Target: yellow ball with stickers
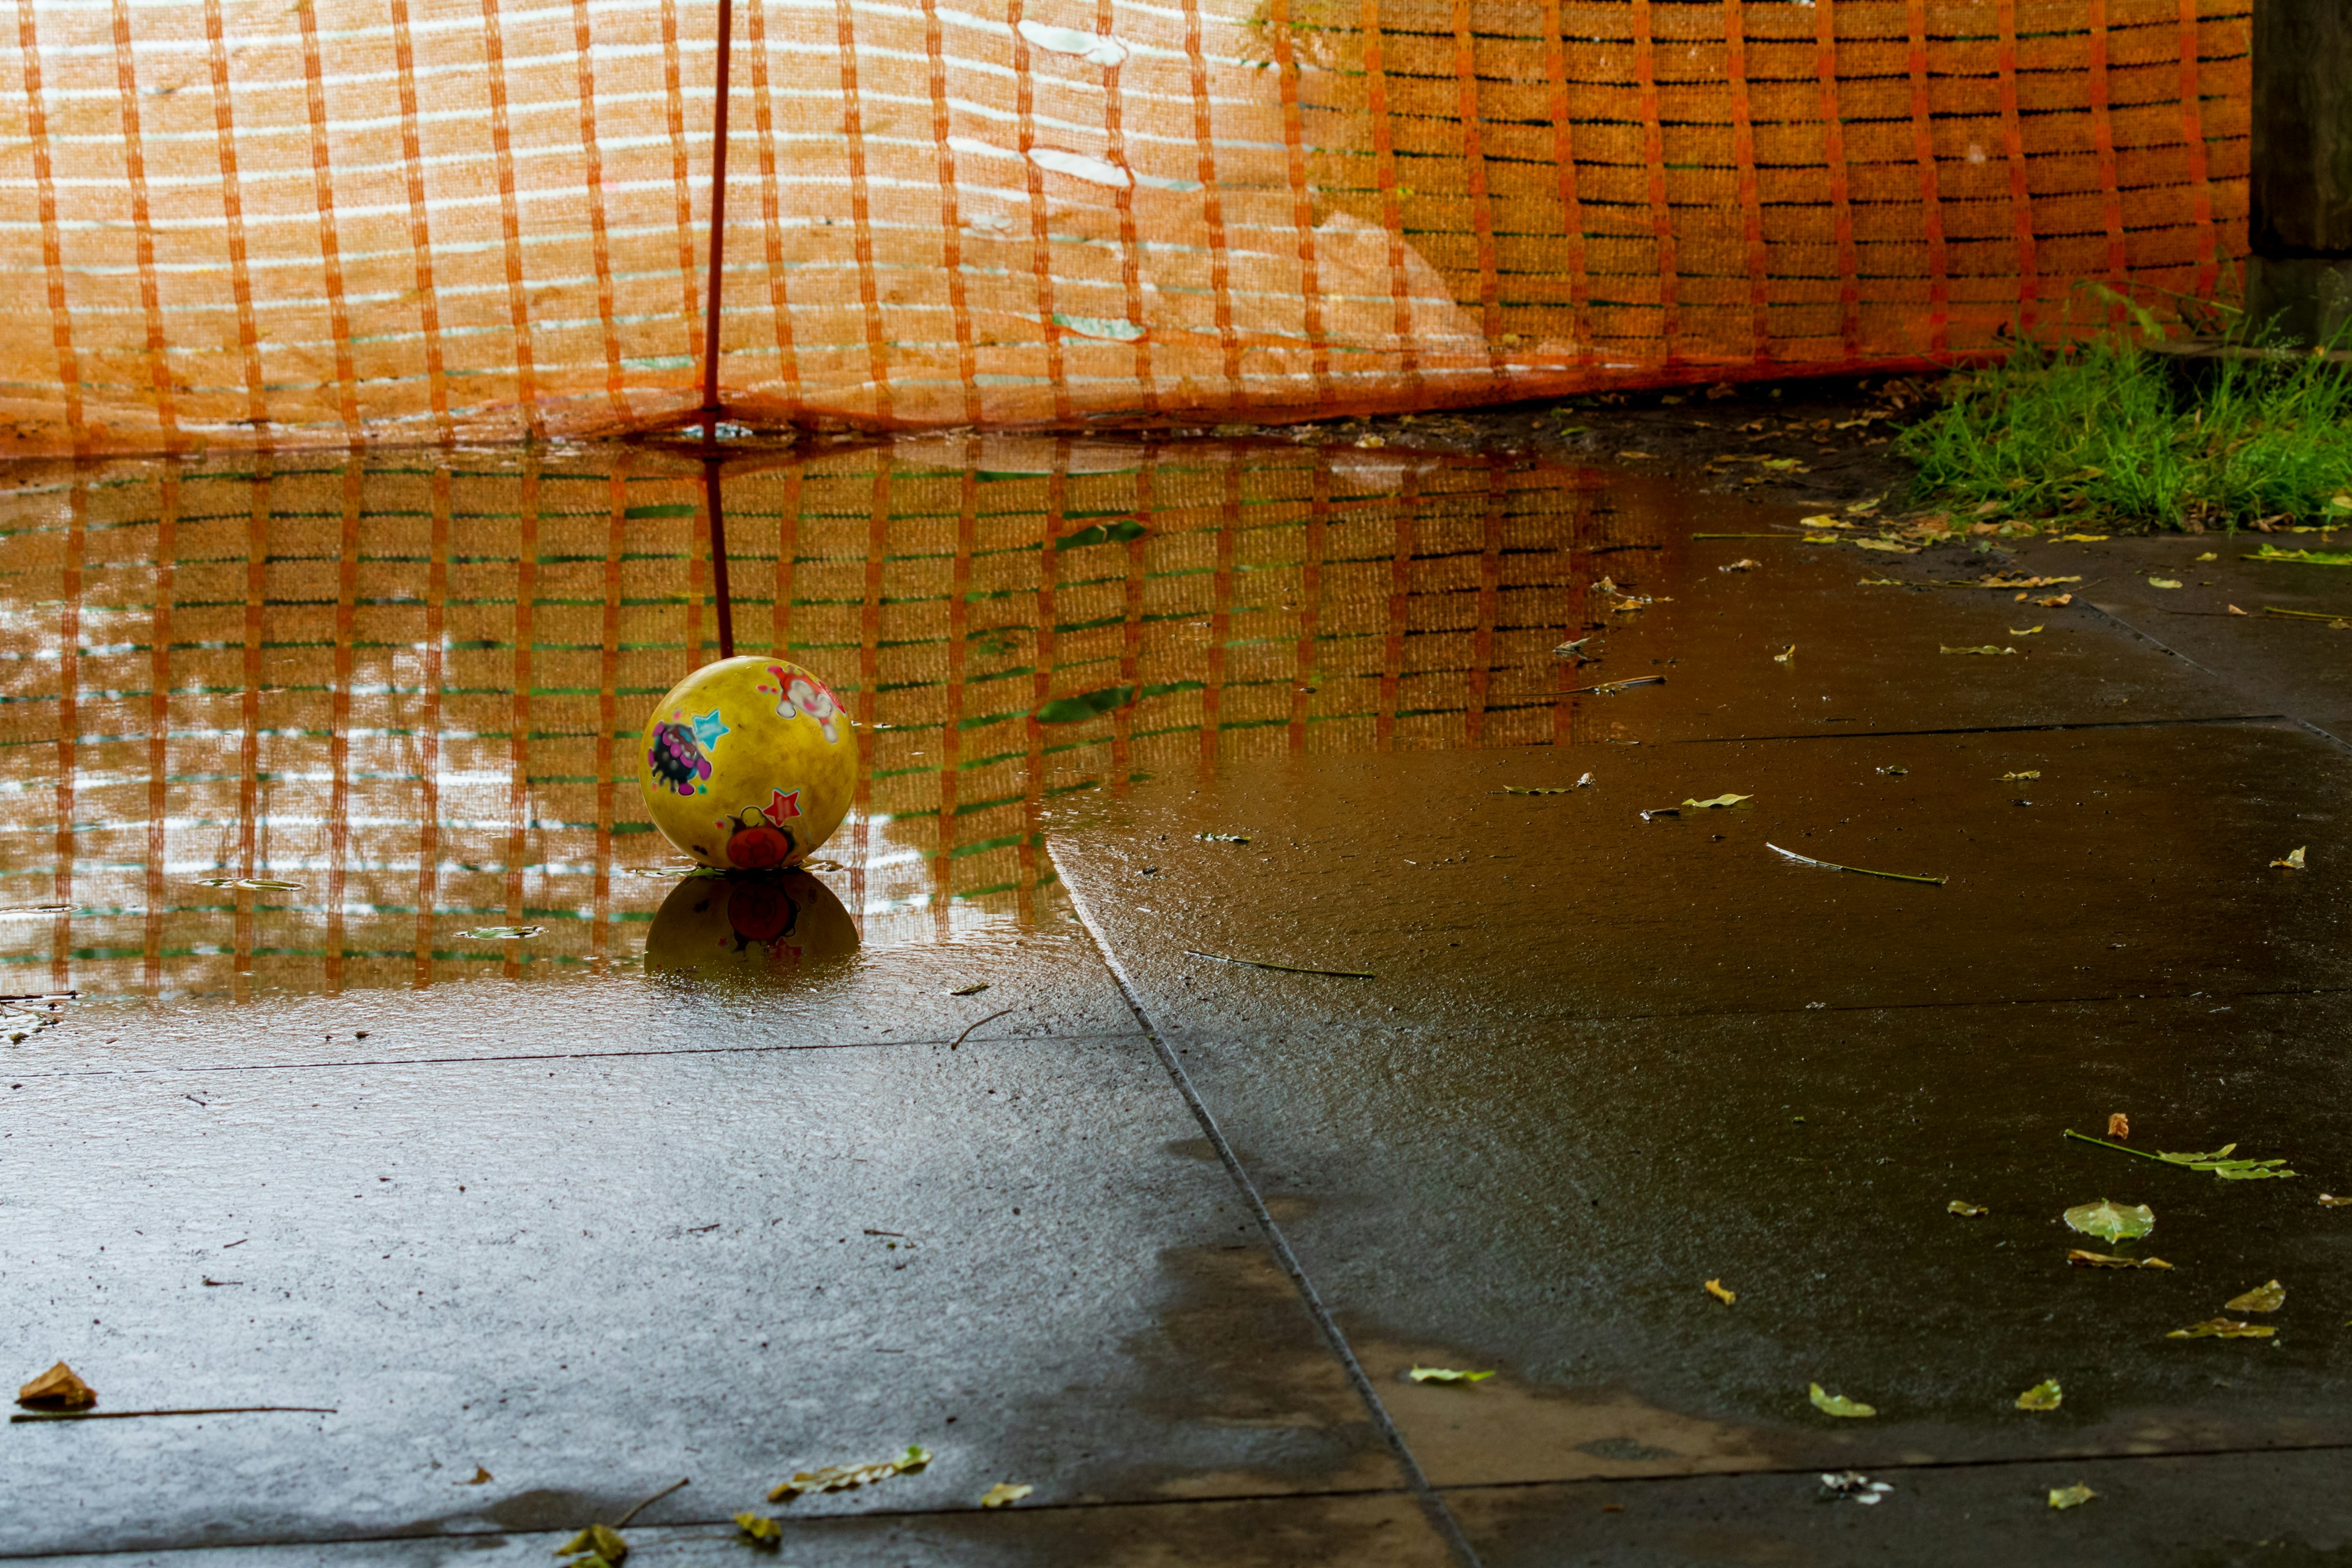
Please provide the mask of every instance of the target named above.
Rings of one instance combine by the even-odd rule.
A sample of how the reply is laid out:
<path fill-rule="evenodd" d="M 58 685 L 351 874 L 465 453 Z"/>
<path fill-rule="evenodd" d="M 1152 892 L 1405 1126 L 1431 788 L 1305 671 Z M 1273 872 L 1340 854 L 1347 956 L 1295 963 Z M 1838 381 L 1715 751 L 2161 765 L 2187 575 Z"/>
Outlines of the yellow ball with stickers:
<path fill-rule="evenodd" d="M 813 672 L 780 658 L 744 655 L 709 665 L 685 679 L 657 704 L 645 731 L 638 763 L 639 782 L 652 822 L 673 845 L 704 865 L 725 869 L 781 870 L 796 865 L 825 841 L 846 816 L 854 798 L 857 750 L 848 716 L 829 689 Z"/>

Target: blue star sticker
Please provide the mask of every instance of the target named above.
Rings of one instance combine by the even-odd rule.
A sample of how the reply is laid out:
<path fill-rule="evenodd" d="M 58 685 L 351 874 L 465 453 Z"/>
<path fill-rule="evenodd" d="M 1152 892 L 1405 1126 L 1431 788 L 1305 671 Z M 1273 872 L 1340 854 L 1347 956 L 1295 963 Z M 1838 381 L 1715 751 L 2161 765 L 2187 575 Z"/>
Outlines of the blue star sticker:
<path fill-rule="evenodd" d="M 714 747 L 719 739 L 730 732 L 729 727 L 721 722 L 719 710 L 714 709 L 710 712 L 691 718 L 691 727 L 698 743 L 706 750 Z"/>

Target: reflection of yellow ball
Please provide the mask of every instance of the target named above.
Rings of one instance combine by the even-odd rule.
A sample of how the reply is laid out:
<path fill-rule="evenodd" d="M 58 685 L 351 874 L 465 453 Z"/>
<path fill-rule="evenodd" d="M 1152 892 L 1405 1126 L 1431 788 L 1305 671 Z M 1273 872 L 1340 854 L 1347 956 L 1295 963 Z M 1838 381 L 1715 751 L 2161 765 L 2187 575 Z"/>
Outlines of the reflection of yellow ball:
<path fill-rule="evenodd" d="M 853 803 L 857 750 L 848 717 L 829 689 L 813 672 L 781 659 L 746 655 L 715 663 L 689 675 L 656 705 L 645 732 L 638 760 L 639 783 L 653 823 L 673 844 L 708 867 L 778 870 L 796 864 L 834 834 Z"/>
<path fill-rule="evenodd" d="M 653 919 L 646 941 L 644 959 L 648 972 L 710 980 L 772 981 L 797 975 L 824 962 L 854 952 L 860 942 L 856 927 L 844 905 L 826 885 L 804 871 L 780 874 L 740 873 L 723 877 L 690 875 L 671 892 Z"/>

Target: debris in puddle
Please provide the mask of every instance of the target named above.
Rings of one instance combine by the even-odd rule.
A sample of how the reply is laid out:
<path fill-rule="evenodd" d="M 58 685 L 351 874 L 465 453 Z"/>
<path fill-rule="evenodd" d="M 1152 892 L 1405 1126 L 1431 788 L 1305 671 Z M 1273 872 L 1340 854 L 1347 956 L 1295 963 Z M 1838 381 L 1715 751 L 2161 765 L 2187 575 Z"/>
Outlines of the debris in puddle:
<path fill-rule="evenodd" d="M 698 876 L 720 876 L 725 874 L 713 868 L 708 868 L 698 865 L 626 868 L 621 872 L 622 876 L 636 879 L 669 881 Z M 804 866 L 814 866 L 816 862 L 803 862 Z"/>
<path fill-rule="evenodd" d="M 1032 715 L 1040 724 L 1064 724 L 1082 722 L 1112 711 L 1135 700 L 1139 688 L 1131 684 L 1101 689 L 1075 696 L 1054 699 L 1040 705 Z"/>
<path fill-rule="evenodd" d="M 746 1510 L 732 1516 L 740 1534 L 751 1542 L 761 1547 L 774 1548 L 780 1547 L 783 1531 L 780 1521 L 774 1518 Z"/>
<path fill-rule="evenodd" d="M 198 879 L 195 885 L 216 888 L 232 888 L 248 890 L 300 890 L 304 885 L 293 881 L 269 879 L 225 877 Z"/>
<path fill-rule="evenodd" d="M 2046 1496 L 2050 1509 L 2063 1510 L 2076 1507 L 2096 1498 L 2099 1494 L 2085 1484 L 2078 1482 L 2064 1488 L 2051 1489 Z"/>
<path fill-rule="evenodd" d="M 1864 1506 L 1874 1506 L 1894 1489 L 1890 1483 L 1873 1480 L 1858 1471 L 1825 1472 L 1820 1475 L 1821 1488 L 1817 1500 L 1827 1502 L 1849 1500 Z"/>
<path fill-rule="evenodd" d="M 2167 1261 L 2158 1258 L 2136 1258 L 2117 1255 L 2098 1253 L 2077 1248 L 2068 1250 L 2067 1260 L 2071 1266 L 2106 1268 L 2169 1270 L 2174 1267 Z"/>
<path fill-rule="evenodd" d="M 1615 594 L 1621 591 L 1612 577 L 1604 576 L 1591 584 L 1588 591 L 1596 594 Z"/>
<path fill-rule="evenodd" d="M 956 1050 L 972 1032 L 983 1025 L 1018 1010 L 1014 1007 L 1006 1007 L 984 1016 L 967 1026 L 950 1044 L 950 1050 Z"/>
<path fill-rule="evenodd" d="M 1939 886 L 1946 885 L 1948 879 L 1943 877 L 1885 872 L 1852 867 L 1804 856 L 1767 842 L 1766 847 L 1790 859 L 1807 866 L 1887 879 Z"/>
<path fill-rule="evenodd" d="M 2352 1196 L 2340 1196 L 2326 1193 L 2318 1194 L 2317 1202 L 2324 1206 L 2352 1206 Z"/>
<path fill-rule="evenodd" d="M 1494 1371 L 1475 1372 L 1448 1368 L 1426 1367 L 1416 1364 L 1411 1368 L 1408 1376 L 1415 1384 L 1436 1383 L 1453 1384 L 1475 1384 L 1496 1375 Z"/>
<path fill-rule="evenodd" d="M 1796 645 L 1789 645 L 1781 653 L 1772 656 L 1774 662 L 1789 663 L 1792 661 L 1793 655 L 1796 650 Z"/>
<path fill-rule="evenodd" d="M 1197 950 L 1182 950 L 1186 955 L 1220 963 L 1284 973 L 1336 977 L 1370 979 L 1378 977 L 1371 972 L 1345 971 L 1290 965 L 1274 962 L 1213 953 Z"/>
<path fill-rule="evenodd" d="M 1593 694 L 1614 695 L 1633 688 L 1665 683 L 1666 677 L 1660 675 L 1605 683 L 1563 691 L 1561 695 Z"/>
<path fill-rule="evenodd" d="M 2021 1410 L 2042 1412 L 2058 1409 L 2063 1403 L 2063 1391 L 2057 1379 L 2045 1379 L 2019 1394 L 2015 1401 L 2015 1407 Z"/>
<path fill-rule="evenodd" d="M 1882 775 L 1888 776 L 1907 776 L 1908 768 L 1900 764 L 1890 764 L 1877 767 L 1874 771 Z"/>
<path fill-rule="evenodd" d="M 1686 798 L 1682 804 L 1683 807 L 1699 809 L 1727 808 L 1752 798 L 1751 795 L 1727 793 L 1707 799 Z"/>
<path fill-rule="evenodd" d="M 2209 1152 L 2159 1152 L 2135 1149 L 2066 1129 L 2063 1137 L 2191 1170 L 2209 1172 L 2224 1180 L 2292 1179 L 2296 1173 L 2284 1168 L 2284 1157 L 2261 1160 L 2231 1158 L 2236 1143 L 2232 1142 Z"/>
<path fill-rule="evenodd" d="M 1969 647 L 1956 647 L 1939 644 L 1941 653 L 1948 655 L 1995 656 L 2014 655 L 2016 649 L 1995 645 L 1987 645 Z"/>
<path fill-rule="evenodd" d="M 2001 774 L 1999 782 L 2018 782 L 2037 780 L 2042 776 L 2040 770 L 2026 770 Z"/>
<path fill-rule="evenodd" d="M 1588 772 L 1580 776 L 1575 784 L 1561 786 L 1520 786 L 1506 785 L 1499 793 L 1506 795 L 1543 796 L 1568 795 L 1592 784 L 1595 776 Z"/>
<path fill-rule="evenodd" d="M 534 938 L 543 933 L 544 927 L 535 926 L 494 926 L 473 929 L 457 933 L 462 939 L 489 941 L 520 941 Z"/>
<path fill-rule="evenodd" d="M 1837 1417 L 1856 1418 L 1874 1416 L 1877 1413 L 1874 1406 L 1853 1400 L 1842 1394 L 1828 1394 L 1819 1382 L 1809 1384 L 1809 1398 L 1813 1406 L 1825 1414 Z"/>
<path fill-rule="evenodd" d="M 496 1478 L 487 1468 L 478 1465 L 472 1477 L 454 1484 L 468 1487 L 479 1486 L 491 1483 Z"/>
<path fill-rule="evenodd" d="M 2284 1287 L 2274 1278 L 2264 1284 L 2248 1290 L 2224 1302 L 2223 1310 L 2227 1312 L 2273 1312 L 2283 1307 L 2285 1297 Z"/>
<path fill-rule="evenodd" d="M 910 1445 L 903 1454 L 892 1459 L 861 1464 L 843 1464 L 797 1473 L 789 1480 L 779 1484 L 767 1494 L 770 1501 L 789 1501 L 807 1493 L 821 1493 L 849 1489 L 876 1483 L 894 1476 L 919 1471 L 929 1463 L 931 1453 L 918 1445 Z"/>
<path fill-rule="evenodd" d="M 2284 856 L 2270 862 L 2270 868 L 2301 870 L 2307 868 L 2306 858 L 2307 846 L 2296 847 Z"/>
<path fill-rule="evenodd" d="M 1679 817 L 1681 814 L 1680 807 L 1667 807 L 1642 809 L 1638 814 L 1644 822 L 1662 817 Z"/>
<path fill-rule="evenodd" d="M 2108 1138 L 2115 1140 L 2126 1140 L 2130 1134 L 2130 1126 L 2128 1117 L 2126 1113 L 2118 1111 L 2109 1114 L 2106 1130 Z"/>
<path fill-rule="evenodd" d="M 2255 1325 L 2218 1316 L 2181 1329 L 2168 1331 L 2165 1337 L 2171 1339 L 2228 1338 L 2268 1338 L 2274 1335 L 2276 1329 L 2266 1325 Z"/>
<path fill-rule="evenodd" d="M 66 1363 L 59 1361 L 49 1369 L 20 1387 L 16 1399 L 17 1405 L 28 1409 L 67 1410 L 87 1408 L 97 1404 L 96 1391 L 74 1373 Z"/>
<path fill-rule="evenodd" d="M 1032 1494 L 1035 1489 L 1033 1485 L 999 1482 L 992 1486 L 981 1500 L 981 1506 L 986 1509 L 996 1509 L 1008 1506 Z"/>
<path fill-rule="evenodd" d="M 961 997 L 978 994 L 990 989 L 990 983 L 975 983 L 975 984 L 950 991 L 950 995 Z"/>
<path fill-rule="evenodd" d="M 75 907 L 69 903 L 39 903 L 0 907 L 0 919 L 26 918 L 72 912 Z"/>
<path fill-rule="evenodd" d="M 1717 568 L 1720 573 L 1743 573 L 1761 568 L 1762 563 L 1751 558 L 1744 558 L 1738 561 Z"/>
<path fill-rule="evenodd" d="M 1195 835 L 1195 838 L 1202 841 L 1239 845 L 1246 845 L 1252 841 L 1247 836 L 1213 832 L 1202 832 Z"/>
<path fill-rule="evenodd" d="M 2155 1215 L 2147 1205 L 2122 1205 L 2104 1197 L 2096 1202 L 2076 1205 L 2063 1211 L 2062 1217 L 2070 1229 L 2109 1242 L 2143 1237 L 2152 1232 L 2156 1223 Z"/>
<path fill-rule="evenodd" d="M 1706 1291 L 1725 1304 L 1729 1305 L 1737 1301 L 1737 1293 L 1723 1285 L 1719 1278 L 1708 1279 L 1704 1286 Z"/>
<path fill-rule="evenodd" d="M 1575 659 L 1582 658 L 1584 647 L 1591 640 L 1590 636 L 1558 644 L 1552 650 L 1552 658 L 1562 660 Z"/>
<path fill-rule="evenodd" d="M 1954 1199 L 1947 1204 L 1947 1213 L 1962 1217 L 1977 1217 L 1990 1213 L 1989 1208 L 1969 1203 L 1963 1200 Z"/>

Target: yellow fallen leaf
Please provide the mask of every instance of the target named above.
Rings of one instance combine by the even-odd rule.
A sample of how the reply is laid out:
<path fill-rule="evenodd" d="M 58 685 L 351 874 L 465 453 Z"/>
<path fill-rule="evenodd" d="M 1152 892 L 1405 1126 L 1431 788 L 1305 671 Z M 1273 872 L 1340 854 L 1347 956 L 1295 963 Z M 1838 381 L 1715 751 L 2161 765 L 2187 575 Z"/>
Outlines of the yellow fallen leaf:
<path fill-rule="evenodd" d="M 571 1568 L 591 1568 L 599 1562 L 617 1568 L 629 1553 L 629 1548 L 624 1538 L 612 1527 L 598 1522 L 583 1530 L 554 1552 L 555 1556 L 576 1559 Z"/>
<path fill-rule="evenodd" d="M 2048 1493 L 2048 1506 L 2056 1510 L 2072 1509 L 2095 1499 L 2098 1494 L 2085 1484 L 2077 1483 L 2063 1489 L 2052 1489 Z"/>
<path fill-rule="evenodd" d="M 2273 860 L 2270 864 L 2273 868 L 2306 869 L 2305 857 L 2307 847 L 2299 847 L 2283 858 Z"/>
<path fill-rule="evenodd" d="M 2038 769 L 2008 773 L 2000 776 L 2000 782 L 2018 782 L 2038 780 L 2042 775 Z"/>
<path fill-rule="evenodd" d="M 1724 573 L 1743 573 L 1761 568 L 1762 563 L 1752 558 L 1744 558 L 1717 569 Z"/>
<path fill-rule="evenodd" d="M 2034 602 L 2040 606 L 2046 608 L 2065 606 L 2071 604 L 2073 594 L 2062 594 L 2040 598 Z"/>
<path fill-rule="evenodd" d="M 2127 1115 L 2122 1111 L 2110 1114 L 2107 1124 L 2107 1136 L 2112 1140 L 2126 1141 L 2130 1135 L 2130 1126 Z"/>
<path fill-rule="evenodd" d="M 2180 581 L 2152 576 L 2147 579 L 2148 585 L 2158 589 L 2174 590 L 2181 588 L 2183 584 Z"/>
<path fill-rule="evenodd" d="M 2057 536 L 2059 542 L 2096 542 L 2107 541 L 2111 536 L 2074 532 Z"/>
<path fill-rule="evenodd" d="M 2136 1258 L 2116 1255 L 2097 1253 L 2077 1248 L 2068 1250 L 2068 1260 L 2071 1266 L 2109 1268 L 2170 1269 L 2173 1266 L 2158 1258 Z"/>
<path fill-rule="evenodd" d="M 2216 1317 L 2168 1333 L 2167 1338 L 2188 1339 L 2210 1337 L 2228 1338 L 2269 1338 L 2276 1332 L 2271 1326 L 2257 1326 L 2220 1317 Z"/>
<path fill-rule="evenodd" d="M 1947 1204 L 1947 1213 L 1964 1217 L 1975 1217 L 1982 1215 L 1990 1212 L 1988 1208 L 1956 1199 Z"/>
<path fill-rule="evenodd" d="M 742 1534 L 751 1542 L 763 1545 L 780 1543 L 782 1534 L 780 1521 L 771 1517 L 746 1511 L 735 1514 L 733 1518 Z"/>
<path fill-rule="evenodd" d="M 796 1473 L 790 1480 L 780 1483 L 767 1494 L 770 1501 L 788 1501 L 806 1493 L 839 1491 L 871 1484 L 896 1475 L 919 1470 L 930 1461 L 930 1453 L 919 1446 L 910 1446 L 903 1454 L 893 1459 L 862 1464 L 845 1464 Z"/>
<path fill-rule="evenodd" d="M 2047 1411 L 2060 1408 L 2063 1399 L 2063 1391 L 2057 1379 L 2046 1379 L 2019 1394 L 2014 1404 L 2016 1408 L 2032 1411 Z"/>
<path fill-rule="evenodd" d="M 1718 1278 L 1706 1281 L 1704 1289 L 1727 1306 L 1737 1300 L 1737 1293 L 1724 1286 Z"/>
<path fill-rule="evenodd" d="M 1961 647 L 1941 646 L 1940 652 L 1948 655 L 1979 655 L 1982 656 L 2014 655 L 2015 649 L 1991 645 L 1971 647 Z"/>
<path fill-rule="evenodd" d="M 2007 635 L 2014 637 L 2025 637 L 2041 634 L 2044 629 L 2043 625 L 2037 625 L 2031 627 L 2022 629 L 2011 629 Z"/>
<path fill-rule="evenodd" d="M 1860 539 L 1853 542 L 1857 548 L 1894 553 L 1910 554 L 1919 552 L 1915 547 L 1907 546 L 1892 540 L 1879 539 Z"/>
<path fill-rule="evenodd" d="M 2244 616 L 2250 613 L 2232 604 L 2226 605 L 2227 612 L 2231 615 Z"/>
<path fill-rule="evenodd" d="M 1800 526 L 1804 528 L 1831 529 L 1847 528 L 1853 525 L 1830 514 L 1817 514 L 1800 519 Z"/>
<path fill-rule="evenodd" d="M 1874 1406 L 1850 1399 L 1843 1395 L 1827 1394 L 1818 1382 L 1809 1384 L 1809 1399 L 1815 1408 L 1833 1416 L 1857 1418 L 1874 1416 L 1876 1413 Z"/>
<path fill-rule="evenodd" d="M 992 1509 L 1005 1507 L 1029 1495 L 1035 1489 L 1032 1485 L 1000 1482 L 993 1485 L 982 1498 L 981 1503 L 983 1508 Z"/>
<path fill-rule="evenodd" d="M 1416 1383 L 1472 1384 L 1490 1378 L 1496 1374 L 1492 1371 L 1473 1372 L 1448 1368 L 1426 1367 L 1415 1365 L 1409 1372 L 1410 1379 Z"/>
<path fill-rule="evenodd" d="M 2194 558 L 2195 563 L 2200 563 L 2212 562 L 2218 560 L 2218 553 L 2211 552 L 2206 552 Z"/>
<path fill-rule="evenodd" d="M 2224 1303 L 2224 1311 L 2247 1312 L 2269 1312 L 2277 1310 L 2283 1306 L 2285 1296 L 2284 1287 L 2274 1279 L 2263 1285 L 2244 1292 Z"/>
<path fill-rule="evenodd" d="M 1706 800 L 1686 799 L 1681 804 L 1685 807 L 1699 808 L 1723 808 L 1732 806 L 1753 796 L 1727 793 Z"/>
<path fill-rule="evenodd" d="M 1645 451 L 1633 450 L 1621 450 L 1616 455 L 1620 459 L 1635 460 L 1643 460 L 1650 459 L 1653 455 Z"/>
<path fill-rule="evenodd" d="M 46 1372 L 20 1387 L 16 1402 L 26 1408 L 67 1410 L 87 1408 L 97 1404 L 96 1391 L 70 1370 L 61 1360 Z"/>
<path fill-rule="evenodd" d="M 2322 1192 L 2316 1200 L 2324 1206 L 2352 1206 L 2352 1196 L 2340 1196 Z"/>
<path fill-rule="evenodd" d="M 1790 663 L 1796 649 L 1794 645 L 1790 645 L 1783 652 L 1773 656 L 1773 662 Z"/>
<path fill-rule="evenodd" d="M 478 1466 L 474 1475 L 467 1479 L 456 1484 L 466 1486 L 477 1486 L 488 1484 L 494 1480 L 494 1476 L 484 1468 Z"/>

